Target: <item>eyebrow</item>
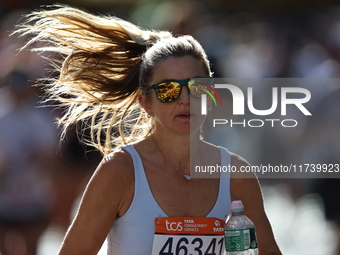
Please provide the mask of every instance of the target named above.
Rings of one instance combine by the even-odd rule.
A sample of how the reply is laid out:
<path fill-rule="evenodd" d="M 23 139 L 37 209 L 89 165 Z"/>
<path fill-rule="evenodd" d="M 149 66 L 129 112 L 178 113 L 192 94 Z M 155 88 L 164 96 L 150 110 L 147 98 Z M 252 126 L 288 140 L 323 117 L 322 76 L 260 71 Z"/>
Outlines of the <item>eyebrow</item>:
<path fill-rule="evenodd" d="M 166 79 L 162 80 L 160 82 L 154 83 L 152 84 L 157 84 L 165 82 L 176 81 L 180 81 L 177 79 Z M 197 76 L 193 76 L 195 77 L 190 77 L 186 79 L 181 79 L 183 80 L 187 80 L 195 78 L 213 78 L 211 77 L 207 77 Z"/>
<path fill-rule="evenodd" d="M 165 80 L 161 80 L 161 81 L 156 83 L 156 84 L 159 83 L 168 82 L 172 81 L 176 81 L 176 79 L 163 79 Z"/>

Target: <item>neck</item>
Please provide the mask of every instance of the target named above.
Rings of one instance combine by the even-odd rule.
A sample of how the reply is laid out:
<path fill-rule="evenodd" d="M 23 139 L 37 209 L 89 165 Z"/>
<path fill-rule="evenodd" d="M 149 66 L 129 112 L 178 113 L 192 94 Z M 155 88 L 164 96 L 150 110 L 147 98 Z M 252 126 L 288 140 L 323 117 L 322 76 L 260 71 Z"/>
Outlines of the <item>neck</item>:
<path fill-rule="evenodd" d="M 196 137 L 192 134 L 179 135 L 175 136 L 169 136 L 156 132 L 152 134 L 152 135 L 157 151 L 158 149 L 164 158 L 168 161 L 170 161 L 173 166 L 180 170 L 184 175 L 190 175 L 190 164 L 191 156 L 194 150 L 199 151 L 199 144 L 200 140 L 198 135 L 197 139 L 192 137 Z"/>

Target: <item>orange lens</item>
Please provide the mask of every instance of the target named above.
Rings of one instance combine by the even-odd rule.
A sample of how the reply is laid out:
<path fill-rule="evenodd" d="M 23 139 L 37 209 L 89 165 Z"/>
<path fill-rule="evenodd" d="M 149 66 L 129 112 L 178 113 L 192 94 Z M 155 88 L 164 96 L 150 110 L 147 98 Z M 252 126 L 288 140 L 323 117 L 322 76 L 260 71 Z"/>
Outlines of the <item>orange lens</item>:
<path fill-rule="evenodd" d="M 158 99 L 162 102 L 171 102 L 177 100 L 180 95 L 181 90 L 181 86 L 179 83 L 175 82 L 165 82 L 158 85 L 156 90 Z"/>

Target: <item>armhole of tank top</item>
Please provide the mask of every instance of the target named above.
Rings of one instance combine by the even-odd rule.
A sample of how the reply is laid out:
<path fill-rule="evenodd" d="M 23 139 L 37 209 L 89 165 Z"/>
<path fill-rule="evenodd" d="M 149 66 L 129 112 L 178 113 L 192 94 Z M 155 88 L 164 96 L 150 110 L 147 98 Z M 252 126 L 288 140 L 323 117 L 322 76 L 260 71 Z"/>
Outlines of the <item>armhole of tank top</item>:
<path fill-rule="evenodd" d="M 134 145 L 129 144 L 129 145 L 122 146 L 121 149 L 125 150 L 126 152 L 130 154 L 132 160 L 134 171 L 134 193 L 133 198 L 129 207 L 123 216 L 119 217 L 121 219 L 128 216 L 131 210 L 132 212 L 134 205 L 137 203 L 135 202 L 138 198 L 138 191 L 143 184 L 143 183 L 147 181 L 146 178 L 144 171 L 140 171 L 140 169 L 143 169 L 143 165 L 140 157 L 138 153 L 133 146 Z"/>
<path fill-rule="evenodd" d="M 128 209 L 123 216 L 119 217 L 122 218 L 128 215 L 130 211 L 132 211 L 135 206 L 139 207 L 139 201 L 142 201 L 142 200 L 138 200 L 140 196 L 146 195 L 146 197 L 142 197 L 144 202 L 147 199 L 150 204 L 159 211 L 158 215 L 162 215 L 167 216 L 166 214 L 159 205 L 155 199 L 150 188 L 149 184 L 141 158 L 139 154 L 132 144 L 120 148 L 122 148 L 130 154 L 133 161 L 134 171 L 134 183 L 135 181 L 134 187 L 134 196 L 130 205 Z M 140 181 L 136 181 L 137 179 Z"/>

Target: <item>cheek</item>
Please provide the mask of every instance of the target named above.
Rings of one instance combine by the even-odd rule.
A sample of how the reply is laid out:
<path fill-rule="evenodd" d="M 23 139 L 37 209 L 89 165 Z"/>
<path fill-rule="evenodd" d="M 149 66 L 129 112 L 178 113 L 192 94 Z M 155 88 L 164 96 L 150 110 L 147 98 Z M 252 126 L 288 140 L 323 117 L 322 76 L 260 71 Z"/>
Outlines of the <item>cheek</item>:
<path fill-rule="evenodd" d="M 198 114 L 201 115 L 201 99 L 195 99 L 191 98 L 190 105 L 190 111 L 195 114 L 198 115 Z"/>

